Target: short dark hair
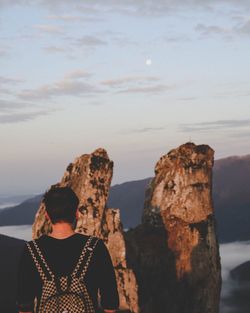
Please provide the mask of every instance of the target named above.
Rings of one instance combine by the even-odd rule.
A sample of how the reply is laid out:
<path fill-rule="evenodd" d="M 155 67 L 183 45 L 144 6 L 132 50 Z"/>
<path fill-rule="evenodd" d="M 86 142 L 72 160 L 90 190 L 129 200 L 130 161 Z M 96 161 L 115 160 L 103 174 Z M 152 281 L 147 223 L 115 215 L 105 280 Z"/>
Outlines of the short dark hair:
<path fill-rule="evenodd" d="M 72 224 L 74 223 L 76 216 L 76 212 L 79 204 L 79 200 L 74 191 L 69 187 L 53 187 L 44 194 L 43 201 L 45 205 L 45 208 L 51 220 L 52 224 L 60 222 L 66 222 Z"/>

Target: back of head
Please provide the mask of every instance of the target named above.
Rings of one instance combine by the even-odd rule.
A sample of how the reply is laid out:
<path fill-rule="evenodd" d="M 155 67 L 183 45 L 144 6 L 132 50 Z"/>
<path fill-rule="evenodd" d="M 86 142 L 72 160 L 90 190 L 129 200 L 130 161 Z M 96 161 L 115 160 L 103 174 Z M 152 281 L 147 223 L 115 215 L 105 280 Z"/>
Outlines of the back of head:
<path fill-rule="evenodd" d="M 64 222 L 72 224 L 75 221 L 77 208 L 78 208 L 79 200 L 73 190 L 69 187 L 52 187 L 49 191 L 44 194 L 43 202 L 44 202 L 47 213 L 51 220 L 52 224 L 55 224 L 59 222 Z"/>

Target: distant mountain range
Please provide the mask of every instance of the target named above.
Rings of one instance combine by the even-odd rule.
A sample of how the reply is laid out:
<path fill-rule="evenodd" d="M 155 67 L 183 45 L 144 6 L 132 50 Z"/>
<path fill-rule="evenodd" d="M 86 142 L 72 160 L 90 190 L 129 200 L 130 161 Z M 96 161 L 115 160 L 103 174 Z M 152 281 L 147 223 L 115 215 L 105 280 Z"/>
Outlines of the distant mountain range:
<path fill-rule="evenodd" d="M 229 157 L 215 161 L 213 172 L 213 197 L 217 221 L 217 230 L 220 242 L 227 242 L 241 240 L 250 240 L 250 155 L 240 157 Z M 125 228 L 132 228 L 140 223 L 142 214 L 145 195 L 145 191 L 150 182 L 151 178 L 148 178 L 140 180 L 127 182 L 117 185 L 111 186 L 107 207 L 119 208 L 121 212 L 121 218 Z M 41 196 L 37 196 L 16 206 L 4 209 L 0 211 L 0 226 L 15 225 L 32 224 L 41 200 Z"/>
<path fill-rule="evenodd" d="M 39 195 L 27 200 L 26 200 L 20 204 L 12 207 L 8 207 L 0 211 L 0 226 L 17 225 L 24 225 L 33 224 L 34 219 L 35 215 L 40 203 L 42 195 Z"/>
<path fill-rule="evenodd" d="M 107 206 L 111 208 L 119 208 L 121 213 L 121 218 L 124 228 L 133 228 L 140 224 L 143 210 L 145 195 L 145 191 L 149 184 L 152 178 L 146 178 L 146 179 L 134 181 L 127 182 L 117 185 L 112 186 L 110 190 Z"/>
<path fill-rule="evenodd" d="M 16 196 L 0 196 L 0 209 L 1 209 L 8 206 L 13 206 L 22 202 L 25 200 L 30 198 L 32 196 L 30 195 L 18 195 Z"/>
<path fill-rule="evenodd" d="M 215 210 L 218 226 L 218 235 L 221 242 L 228 242 L 240 240 L 250 240 L 250 154 L 242 157 L 231 157 L 219 160 L 215 162 L 213 174 L 213 195 Z"/>

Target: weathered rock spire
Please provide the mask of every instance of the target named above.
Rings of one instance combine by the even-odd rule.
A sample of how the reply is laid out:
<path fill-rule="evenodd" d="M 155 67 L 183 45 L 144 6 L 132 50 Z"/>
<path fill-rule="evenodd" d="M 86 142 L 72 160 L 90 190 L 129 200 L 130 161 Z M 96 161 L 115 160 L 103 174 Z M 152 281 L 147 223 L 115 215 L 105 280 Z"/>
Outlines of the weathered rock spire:
<path fill-rule="evenodd" d="M 174 294 L 178 295 L 182 294 L 180 299 L 175 302 L 167 296 L 164 301 L 168 302 L 169 312 L 188 313 L 217 313 L 219 309 L 219 300 L 221 283 L 219 250 L 215 230 L 215 224 L 212 197 L 212 171 L 214 152 L 208 145 L 196 145 L 192 143 L 187 143 L 177 148 L 172 150 L 158 161 L 155 168 L 155 175 L 147 192 L 143 216 L 143 228 L 154 230 L 157 234 L 157 228 L 165 229 L 165 243 L 168 255 L 165 260 L 165 265 L 172 273 L 166 273 L 167 277 L 171 277 L 171 281 L 166 281 L 164 288 L 167 295 L 175 290 Z"/>
<path fill-rule="evenodd" d="M 82 233 L 99 237 L 104 240 L 109 250 L 116 273 L 120 300 L 120 307 L 123 309 L 128 309 L 135 313 L 138 312 L 137 285 L 135 277 L 132 271 L 128 268 L 126 260 L 126 252 L 122 224 L 121 225 L 119 210 L 117 209 L 106 208 L 106 204 L 111 181 L 113 172 L 113 163 L 109 158 L 106 151 L 100 148 L 96 150 L 91 154 L 85 154 L 79 157 L 72 163 L 68 167 L 61 181 L 55 186 L 70 186 L 75 192 L 79 199 L 79 209 L 81 213 L 77 223 L 76 231 Z M 43 203 L 41 205 L 36 215 L 33 227 L 33 239 L 50 231 L 50 224 L 46 221 L 44 213 L 45 211 Z"/>
<path fill-rule="evenodd" d="M 198 245 L 200 237 L 199 224 L 209 219 L 213 212 L 211 193 L 213 158 L 214 151 L 206 145 L 196 146 L 191 143 L 179 147 L 178 149 L 171 150 L 168 154 L 162 157 L 157 163 L 155 169 L 156 176 L 152 182 L 149 196 L 146 200 L 143 218 L 144 223 L 150 223 L 155 226 L 164 224 L 168 232 L 168 245 L 171 250 L 175 252 L 177 257 L 176 264 L 177 276 L 180 277 L 191 270 L 191 254 L 194 247 Z"/>

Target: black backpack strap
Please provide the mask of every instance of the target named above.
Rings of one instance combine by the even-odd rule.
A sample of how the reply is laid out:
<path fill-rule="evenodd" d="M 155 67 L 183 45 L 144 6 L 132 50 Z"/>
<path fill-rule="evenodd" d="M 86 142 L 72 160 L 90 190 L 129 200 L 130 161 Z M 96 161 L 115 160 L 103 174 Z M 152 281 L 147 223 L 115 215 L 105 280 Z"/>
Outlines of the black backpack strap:
<path fill-rule="evenodd" d="M 83 248 L 79 258 L 76 266 L 71 275 L 72 276 L 76 276 L 78 271 L 79 271 L 80 267 L 85 256 L 87 252 L 87 248 L 88 248 L 91 242 L 93 237 L 89 237 Z"/>
<path fill-rule="evenodd" d="M 99 240 L 97 237 L 92 237 L 91 235 L 87 241 L 84 247 L 80 256 L 76 267 L 71 275 L 82 279 L 85 275 L 87 271 L 88 267 L 96 245 Z"/>
<path fill-rule="evenodd" d="M 32 241 L 25 244 L 27 245 L 27 246 L 35 265 L 37 269 L 42 280 L 43 281 L 49 280 L 54 278 L 54 274 L 53 273 L 50 269 L 40 249 L 35 240 Z M 44 272 L 44 267 L 47 270 L 45 271 Z"/>
<path fill-rule="evenodd" d="M 86 260 L 82 269 L 82 271 L 80 271 L 80 276 L 78 277 L 82 280 L 83 280 L 88 269 L 88 267 L 94 252 L 94 250 L 99 240 L 98 238 L 94 237 L 95 238 L 91 241 L 91 245 L 88 248 L 88 254 L 86 256 Z"/>

